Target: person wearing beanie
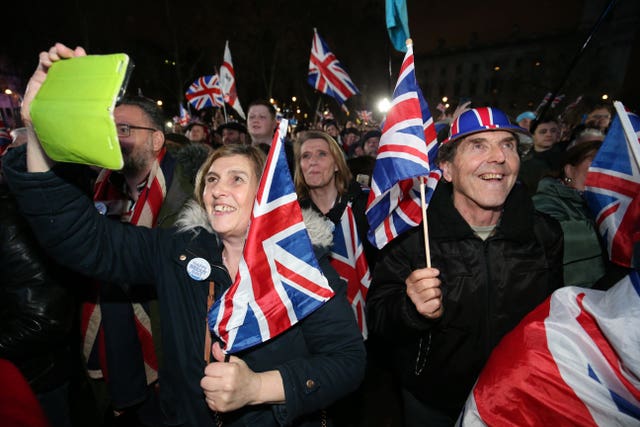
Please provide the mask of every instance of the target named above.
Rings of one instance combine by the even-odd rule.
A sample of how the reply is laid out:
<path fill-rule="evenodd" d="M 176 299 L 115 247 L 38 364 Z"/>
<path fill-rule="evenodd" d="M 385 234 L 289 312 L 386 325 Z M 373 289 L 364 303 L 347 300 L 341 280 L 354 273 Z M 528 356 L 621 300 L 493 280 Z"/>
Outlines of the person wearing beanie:
<path fill-rule="evenodd" d="M 529 131 L 531 123 L 536 117 L 535 113 L 531 111 L 526 111 L 516 116 L 516 121 L 517 125 Z"/>
<path fill-rule="evenodd" d="M 506 115 L 496 108 L 483 107 L 467 110 L 452 122 L 449 136 L 442 143 L 436 160 L 443 173 L 443 178 L 436 188 L 428 207 L 430 259 L 433 267 L 426 267 L 425 235 L 422 227 L 416 227 L 397 237 L 384 248 L 384 254 L 377 264 L 367 298 L 367 317 L 370 330 L 389 341 L 385 351 L 401 387 L 405 426 L 453 426 L 481 370 L 495 346 L 522 318 L 562 285 L 562 263 L 563 233 L 557 221 L 535 210 L 531 200 L 517 180 L 519 164 L 517 135 L 528 131 L 510 123 Z"/>
<path fill-rule="evenodd" d="M 247 135 L 247 131 L 246 127 L 242 124 L 238 122 L 228 122 L 221 125 L 216 131 L 221 133 L 222 141 L 223 145 L 235 144 L 239 144 L 243 145 L 247 143 L 246 141 Z"/>

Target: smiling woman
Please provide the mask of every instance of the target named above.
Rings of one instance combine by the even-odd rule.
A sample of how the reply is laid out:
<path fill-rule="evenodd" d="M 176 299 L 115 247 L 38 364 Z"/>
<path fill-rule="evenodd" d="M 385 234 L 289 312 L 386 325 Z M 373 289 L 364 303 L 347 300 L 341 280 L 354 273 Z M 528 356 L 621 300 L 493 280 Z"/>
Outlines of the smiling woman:
<path fill-rule="evenodd" d="M 185 210 L 177 228 L 165 229 L 137 227 L 110 220 L 99 214 L 88 199 L 62 177 L 51 170 L 53 164 L 41 147 L 28 116 L 29 104 L 45 79 L 51 63 L 63 58 L 84 54 L 83 50 L 71 50 L 59 44 L 41 53 L 39 66 L 30 82 L 23 109 L 23 117 L 29 129 L 28 149 L 16 148 L 3 162 L 9 184 L 19 197 L 20 205 L 43 244 L 61 264 L 74 268 L 88 276 L 116 283 L 153 283 L 157 292 L 162 328 L 163 363 L 160 368 L 159 396 L 164 425 L 213 426 L 221 422 L 226 426 L 253 425 L 267 426 L 288 425 L 317 425 L 328 422 L 324 408 L 356 388 L 364 375 L 365 350 L 340 279 L 329 265 L 327 245 L 313 247 L 318 262 L 336 295 L 311 314 L 275 338 L 226 358 L 217 341 L 212 347 L 206 321 L 208 302 L 220 297 L 232 285 L 241 257 L 255 195 L 264 162 L 264 155 L 258 147 L 236 145 L 224 146 L 210 156 L 197 175 L 195 201 Z M 42 194 L 56 194 L 50 199 Z M 210 363 L 211 352 L 216 361 Z"/>

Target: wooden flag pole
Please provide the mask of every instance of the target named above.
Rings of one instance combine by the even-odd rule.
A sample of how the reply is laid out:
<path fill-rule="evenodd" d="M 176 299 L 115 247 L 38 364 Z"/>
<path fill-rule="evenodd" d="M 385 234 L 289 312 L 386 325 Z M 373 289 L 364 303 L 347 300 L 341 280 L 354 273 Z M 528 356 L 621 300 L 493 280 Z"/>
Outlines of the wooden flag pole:
<path fill-rule="evenodd" d="M 426 259 L 426 264 L 427 268 L 431 268 L 431 261 L 429 240 L 429 236 L 426 209 L 425 184 L 425 177 L 420 177 L 420 192 L 421 200 L 422 220 L 424 232 L 425 255 Z"/>
<path fill-rule="evenodd" d="M 637 140 L 637 136 L 634 129 L 632 124 L 626 112 L 623 104 L 618 101 L 614 101 L 614 107 L 618 115 L 627 140 L 632 142 Z M 638 144 L 633 143 L 629 144 L 630 143 L 626 144 L 630 147 L 632 156 L 634 159 L 636 164 L 640 166 L 640 149 L 638 148 Z"/>
<path fill-rule="evenodd" d="M 314 116 L 314 128 L 317 127 L 317 124 L 319 120 L 318 118 L 319 116 L 318 112 L 319 114 L 320 105 L 322 101 L 322 95 L 323 94 L 319 93 L 318 101 L 317 102 L 315 111 Z"/>

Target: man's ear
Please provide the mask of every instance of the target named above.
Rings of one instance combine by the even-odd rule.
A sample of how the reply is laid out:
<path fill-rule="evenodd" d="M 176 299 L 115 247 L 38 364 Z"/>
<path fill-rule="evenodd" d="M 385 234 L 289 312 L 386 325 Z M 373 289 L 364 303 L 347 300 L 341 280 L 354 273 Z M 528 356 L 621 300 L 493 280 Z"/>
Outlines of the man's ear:
<path fill-rule="evenodd" d="M 164 145 L 165 141 L 165 137 L 163 132 L 161 131 L 154 131 L 152 135 L 153 148 L 154 152 L 159 152 L 162 148 Z"/>
<path fill-rule="evenodd" d="M 443 177 L 447 182 L 451 182 L 452 180 L 452 175 L 451 166 L 452 168 L 451 162 L 447 161 L 439 163 L 439 166 L 443 173 Z"/>

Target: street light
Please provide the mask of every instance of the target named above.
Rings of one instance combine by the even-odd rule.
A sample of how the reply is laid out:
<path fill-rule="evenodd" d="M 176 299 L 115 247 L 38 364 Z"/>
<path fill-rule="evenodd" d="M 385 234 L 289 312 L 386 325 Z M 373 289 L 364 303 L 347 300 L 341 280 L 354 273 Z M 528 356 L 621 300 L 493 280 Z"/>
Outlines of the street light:
<path fill-rule="evenodd" d="M 390 109 L 391 105 L 391 104 L 388 98 L 385 97 L 378 101 L 377 106 L 379 111 L 383 113 L 385 113 Z"/>

